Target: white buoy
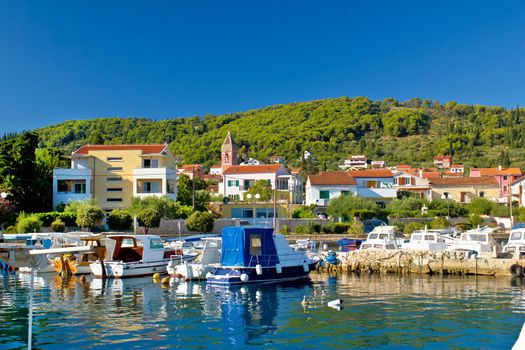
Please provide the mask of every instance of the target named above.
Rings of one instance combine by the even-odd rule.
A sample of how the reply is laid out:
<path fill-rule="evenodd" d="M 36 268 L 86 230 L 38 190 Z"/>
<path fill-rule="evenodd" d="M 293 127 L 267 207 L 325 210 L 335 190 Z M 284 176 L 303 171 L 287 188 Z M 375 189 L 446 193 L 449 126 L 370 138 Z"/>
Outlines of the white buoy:
<path fill-rule="evenodd" d="M 277 274 L 281 274 L 282 272 L 282 267 L 280 263 L 278 263 L 275 265 L 276 271 Z"/>
<path fill-rule="evenodd" d="M 301 302 L 301 304 L 303 307 L 307 307 L 309 303 L 308 302 L 306 298 L 306 294 Z"/>
<path fill-rule="evenodd" d="M 262 275 L 262 266 L 259 264 L 257 264 L 256 267 L 256 271 L 257 275 Z"/>
<path fill-rule="evenodd" d="M 327 305 L 330 307 L 339 306 L 344 303 L 342 299 L 337 299 L 335 300 L 329 301 Z"/>
<path fill-rule="evenodd" d="M 303 268 L 304 272 L 309 272 L 309 267 L 307 262 L 304 262 L 303 264 Z"/>
<path fill-rule="evenodd" d="M 245 283 L 249 280 L 249 276 L 246 274 L 244 273 L 240 275 L 240 280 Z"/>

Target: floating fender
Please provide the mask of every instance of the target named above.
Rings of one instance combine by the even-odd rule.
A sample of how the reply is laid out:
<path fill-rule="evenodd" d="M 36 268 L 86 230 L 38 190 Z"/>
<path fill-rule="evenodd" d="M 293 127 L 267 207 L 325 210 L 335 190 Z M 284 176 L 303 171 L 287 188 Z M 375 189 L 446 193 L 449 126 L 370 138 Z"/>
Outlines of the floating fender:
<path fill-rule="evenodd" d="M 262 275 L 262 266 L 259 264 L 257 264 L 255 268 L 256 268 L 256 271 L 257 275 Z"/>
<path fill-rule="evenodd" d="M 155 281 L 156 280 L 160 279 L 160 274 L 158 273 L 154 273 L 152 277 Z"/>
<path fill-rule="evenodd" d="M 309 267 L 307 262 L 304 262 L 303 264 L 303 268 L 304 272 L 309 272 Z"/>
<path fill-rule="evenodd" d="M 240 275 L 240 280 L 245 283 L 249 280 L 249 276 L 246 274 L 244 273 Z"/>
<path fill-rule="evenodd" d="M 516 264 L 512 264 L 509 270 L 512 276 L 515 277 L 521 277 L 523 273 L 523 269 L 520 265 Z"/>
<path fill-rule="evenodd" d="M 276 271 L 277 274 L 281 274 L 282 272 L 282 267 L 280 263 L 278 263 L 275 265 Z"/>
<path fill-rule="evenodd" d="M 172 277 L 168 276 L 163 278 L 162 277 L 161 284 L 169 284 L 170 278 Z"/>

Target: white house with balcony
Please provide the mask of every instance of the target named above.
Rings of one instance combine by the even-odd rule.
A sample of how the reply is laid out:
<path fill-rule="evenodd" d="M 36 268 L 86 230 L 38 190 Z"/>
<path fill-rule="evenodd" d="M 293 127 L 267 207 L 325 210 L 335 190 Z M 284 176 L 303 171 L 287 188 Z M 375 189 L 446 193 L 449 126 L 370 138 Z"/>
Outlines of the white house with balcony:
<path fill-rule="evenodd" d="M 421 198 L 431 199 L 431 190 L 429 180 L 423 177 L 423 171 L 419 169 L 418 176 L 413 173 L 402 171 L 393 171 L 393 188 L 398 192 L 402 191 L 406 191 L 412 194 Z"/>
<path fill-rule="evenodd" d="M 219 193 L 236 201 L 243 200 L 244 194 L 256 181 L 261 180 L 268 181 L 272 188 L 277 191 L 278 200 L 284 200 L 290 203 L 302 203 L 302 183 L 299 176 L 292 175 L 282 164 L 264 164 L 262 165 L 234 165 L 226 167 L 223 173 L 223 178 L 219 185 Z"/>
<path fill-rule="evenodd" d="M 329 204 L 330 200 L 338 197 L 342 195 L 351 193 L 357 196 L 364 197 L 372 200 L 382 206 L 393 199 L 397 197 L 397 192 L 393 185 L 393 175 L 390 170 L 385 169 L 381 170 L 369 170 L 338 172 L 322 172 L 316 175 L 309 175 L 306 186 L 306 205 L 315 204 L 324 206 Z"/>

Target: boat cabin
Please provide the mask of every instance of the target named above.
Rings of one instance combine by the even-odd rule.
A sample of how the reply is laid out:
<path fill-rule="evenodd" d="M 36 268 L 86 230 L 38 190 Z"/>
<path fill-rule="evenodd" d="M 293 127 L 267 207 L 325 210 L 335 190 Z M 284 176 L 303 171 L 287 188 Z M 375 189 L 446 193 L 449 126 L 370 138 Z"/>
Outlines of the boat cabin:
<path fill-rule="evenodd" d="M 279 261 L 276 246 L 273 239 L 273 228 L 241 227 L 225 227 L 222 231 L 222 252 L 221 265 L 226 266 L 233 266 L 254 267 L 259 264 L 264 267 L 275 266 Z"/>
<path fill-rule="evenodd" d="M 516 228 L 518 229 L 513 229 L 511 230 L 507 244 L 503 247 L 503 252 L 510 253 L 516 252 L 525 253 L 525 228 Z"/>
<path fill-rule="evenodd" d="M 418 249 L 434 251 L 442 251 L 446 249 L 446 242 L 442 235 L 440 230 L 426 230 L 417 230 L 412 233 L 411 237 L 409 242 L 403 245 L 403 249 Z"/>
<path fill-rule="evenodd" d="M 111 256 L 113 261 L 133 262 L 140 261 L 157 261 L 169 258 L 171 255 L 182 254 L 182 252 L 177 252 L 172 249 L 166 249 L 161 240 L 160 236 L 154 235 L 112 235 L 107 237 L 114 241 L 114 248 Z"/>

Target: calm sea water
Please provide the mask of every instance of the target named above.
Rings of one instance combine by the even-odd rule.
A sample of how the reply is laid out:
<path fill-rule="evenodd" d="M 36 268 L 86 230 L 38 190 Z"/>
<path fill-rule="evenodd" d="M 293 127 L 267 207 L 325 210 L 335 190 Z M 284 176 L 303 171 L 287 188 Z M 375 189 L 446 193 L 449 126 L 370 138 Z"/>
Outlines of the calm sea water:
<path fill-rule="evenodd" d="M 229 289 L 208 288 L 205 283 L 182 283 L 167 287 L 152 283 L 152 278 L 102 281 L 90 278 L 83 285 L 75 278 L 66 283 L 53 274 L 35 279 L 33 347 L 41 349 L 63 349 L 82 348 L 105 349 L 155 349 L 172 348 L 195 349 L 255 348 L 318 349 L 325 348 L 424 349 L 511 349 L 525 320 L 525 284 L 521 279 L 474 277 L 339 275 L 312 273 L 310 283 L 240 287 Z M 0 349 L 25 348 L 27 340 L 29 275 L 0 276 Z M 344 307 L 341 311 L 327 307 L 327 301 L 342 298 Z M 311 304 L 305 310 L 300 303 L 305 295 Z"/>

